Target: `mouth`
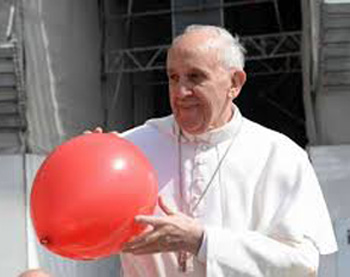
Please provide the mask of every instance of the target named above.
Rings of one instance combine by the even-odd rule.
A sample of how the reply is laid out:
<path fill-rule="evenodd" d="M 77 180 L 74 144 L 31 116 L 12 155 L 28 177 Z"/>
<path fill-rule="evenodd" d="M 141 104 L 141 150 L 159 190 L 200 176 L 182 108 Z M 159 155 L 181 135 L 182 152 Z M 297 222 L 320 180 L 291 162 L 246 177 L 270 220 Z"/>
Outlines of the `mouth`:
<path fill-rule="evenodd" d="M 197 102 L 193 101 L 187 101 L 185 102 L 181 102 L 177 104 L 178 108 L 183 109 L 192 109 L 197 107 L 198 106 L 200 105 Z"/>

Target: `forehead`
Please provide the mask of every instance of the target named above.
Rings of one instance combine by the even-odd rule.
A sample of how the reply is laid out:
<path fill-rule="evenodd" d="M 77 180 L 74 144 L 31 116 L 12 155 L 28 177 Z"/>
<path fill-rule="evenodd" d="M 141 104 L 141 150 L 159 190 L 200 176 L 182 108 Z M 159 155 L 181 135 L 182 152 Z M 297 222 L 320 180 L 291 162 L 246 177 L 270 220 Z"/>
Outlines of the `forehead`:
<path fill-rule="evenodd" d="M 176 40 L 169 50 L 167 57 L 167 68 L 192 66 L 200 68 L 203 67 L 209 67 L 213 68 L 219 66 L 219 58 L 218 51 L 217 47 L 208 47 L 208 40 L 211 39 L 208 35 L 195 33 L 193 34 L 184 35 Z"/>

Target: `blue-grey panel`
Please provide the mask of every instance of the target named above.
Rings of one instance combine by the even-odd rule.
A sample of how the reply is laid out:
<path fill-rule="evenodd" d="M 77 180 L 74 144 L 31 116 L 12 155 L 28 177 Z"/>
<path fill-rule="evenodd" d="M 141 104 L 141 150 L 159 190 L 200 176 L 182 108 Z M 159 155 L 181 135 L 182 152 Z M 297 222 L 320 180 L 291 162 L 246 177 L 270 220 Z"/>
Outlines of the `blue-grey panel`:
<path fill-rule="evenodd" d="M 321 90 L 323 94 L 337 94 L 337 101 L 344 102 L 348 102 L 348 97 L 345 93 L 349 91 L 350 85 L 350 37 L 349 33 L 350 29 L 350 3 L 331 3 L 323 5 L 321 36 L 322 40 L 321 45 L 321 64 L 320 66 L 322 75 L 321 82 Z M 334 107 L 330 108 L 333 102 L 318 100 L 317 102 L 330 107 L 320 107 L 320 118 L 327 119 L 327 122 L 334 115 L 338 115 L 338 117 L 348 118 L 348 109 L 335 108 L 342 103 L 335 103 Z M 339 125 L 339 122 L 329 125 L 328 129 L 332 129 L 334 125 Z M 349 141 L 348 138 L 343 138 L 342 141 Z M 324 110 L 329 110 L 329 113 L 325 114 Z M 329 136 L 333 136 L 331 131 Z M 346 97 L 342 100 L 340 97 Z"/>
<path fill-rule="evenodd" d="M 24 201 L 25 197 L 24 172 L 23 167 L 23 156 L 19 155 L 1 155 L 0 158 L 0 246 L 0 276 L 17 276 L 26 266 L 26 254 L 25 209 Z"/>
<path fill-rule="evenodd" d="M 350 13 L 350 0 L 325 0 L 324 2 L 326 5 L 328 10 L 333 13 L 337 13 L 341 12 L 346 13 Z"/>
<path fill-rule="evenodd" d="M 344 235 L 343 228 L 341 228 L 343 223 L 349 223 L 350 213 L 350 203 L 348 197 L 350 193 L 350 189 L 349 185 L 350 179 L 350 145 L 344 145 L 324 146 L 314 146 L 309 149 L 311 159 L 322 188 L 334 226 L 338 244 L 339 252 L 331 255 L 321 256 L 320 264 L 319 277 L 334 277 L 349 276 L 349 272 L 341 272 L 345 268 L 349 268 L 349 257 L 350 249 L 348 244 L 343 241 L 347 239 Z"/>

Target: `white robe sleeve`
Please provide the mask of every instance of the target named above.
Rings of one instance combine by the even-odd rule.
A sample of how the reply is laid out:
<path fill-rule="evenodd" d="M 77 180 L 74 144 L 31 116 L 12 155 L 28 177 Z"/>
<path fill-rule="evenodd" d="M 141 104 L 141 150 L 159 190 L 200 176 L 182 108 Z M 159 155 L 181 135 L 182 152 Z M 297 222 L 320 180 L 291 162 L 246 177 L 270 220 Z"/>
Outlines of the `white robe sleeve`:
<path fill-rule="evenodd" d="M 286 157 L 282 157 L 278 154 L 271 158 L 271 163 L 263 174 L 261 184 L 257 186 L 255 207 L 256 221 L 251 229 L 239 231 L 217 226 L 206 226 L 207 246 L 206 257 L 208 277 L 240 276 L 253 277 L 296 277 L 317 276 L 319 254 L 333 253 L 337 249 L 332 227 L 327 208 L 315 174 L 305 154 L 293 157 L 286 161 Z"/>
<path fill-rule="evenodd" d="M 210 227 L 206 229 L 208 237 L 207 262 L 207 276 L 214 277 L 234 276 L 257 277 L 307 277 L 316 276 L 319 258 L 319 254 L 312 242 L 306 239 L 293 246 L 287 244 L 270 238 L 257 232 L 235 233 L 229 230 L 215 227 Z"/>

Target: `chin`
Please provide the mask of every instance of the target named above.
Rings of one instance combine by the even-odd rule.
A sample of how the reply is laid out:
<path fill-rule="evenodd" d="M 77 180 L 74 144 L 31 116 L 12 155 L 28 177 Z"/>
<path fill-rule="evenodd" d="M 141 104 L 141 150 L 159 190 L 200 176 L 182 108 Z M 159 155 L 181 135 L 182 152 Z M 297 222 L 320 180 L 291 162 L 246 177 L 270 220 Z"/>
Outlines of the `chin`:
<path fill-rule="evenodd" d="M 188 133 L 192 135 L 198 135 L 203 133 L 206 132 L 206 128 L 201 127 L 203 126 L 198 127 L 196 126 L 188 126 L 180 125 L 181 129 Z"/>
<path fill-rule="evenodd" d="M 202 123 L 204 122 L 200 122 L 189 119 L 185 117 L 179 117 L 175 116 L 175 118 L 180 128 L 186 132 L 193 135 L 197 135 L 205 132 L 208 130 L 208 126 L 204 126 L 206 125 Z M 192 122 L 192 124 L 189 124 L 189 122 Z"/>

